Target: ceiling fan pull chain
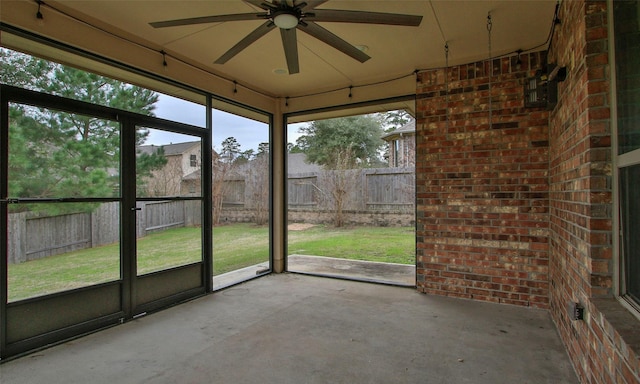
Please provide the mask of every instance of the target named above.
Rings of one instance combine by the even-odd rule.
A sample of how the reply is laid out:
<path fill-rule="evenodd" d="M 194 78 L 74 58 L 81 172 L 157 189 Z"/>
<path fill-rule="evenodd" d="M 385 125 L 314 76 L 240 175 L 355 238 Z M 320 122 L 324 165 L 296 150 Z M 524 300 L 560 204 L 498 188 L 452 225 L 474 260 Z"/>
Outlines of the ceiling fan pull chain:
<path fill-rule="evenodd" d="M 492 81 L 493 69 L 492 46 L 492 34 L 491 36 L 492 28 L 492 22 L 491 13 L 489 12 L 487 16 L 488 45 L 489 57 L 489 81 L 488 85 L 489 97 L 489 129 L 492 129 Z"/>

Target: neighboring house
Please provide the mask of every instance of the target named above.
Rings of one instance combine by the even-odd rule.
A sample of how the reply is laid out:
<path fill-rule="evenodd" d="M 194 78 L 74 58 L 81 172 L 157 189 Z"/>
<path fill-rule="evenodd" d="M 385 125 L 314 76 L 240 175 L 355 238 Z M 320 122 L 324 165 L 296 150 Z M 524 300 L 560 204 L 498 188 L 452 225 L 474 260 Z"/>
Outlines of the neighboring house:
<path fill-rule="evenodd" d="M 399 128 L 398 128 L 382 137 L 382 139 L 389 143 L 388 152 L 388 161 L 389 167 L 415 167 L 415 121 L 413 120 Z"/>
<path fill-rule="evenodd" d="M 311 163 L 307 162 L 306 154 L 302 153 L 288 153 L 287 158 L 287 163 L 288 175 L 297 174 L 317 172 L 322 170 L 321 166 L 315 163 Z"/>
<path fill-rule="evenodd" d="M 189 196 L 198 195 L 201 187 L 201 171 L 199 168 L 198 170 L 184 176 L 182 180 L 180 191 L 180 195 L 183 196 L 187 195 Z"/>
<path fill-rule="evenodd" d="M 167 162 L 162 169 L 152 171 L 152 176 L 146 179 L 146 194 L 149 196 L 182 196 L 195 194 L 200 188 L 201 162 L 202 158 L 200 141 L 193 141 L 159 146 L 155 145 L 145 145 L 138 147 L 138 153 L 144 153 L 151 154 L 156 153 L 161 147 L 164 152 L 164 156 L 167 158 Z"/>

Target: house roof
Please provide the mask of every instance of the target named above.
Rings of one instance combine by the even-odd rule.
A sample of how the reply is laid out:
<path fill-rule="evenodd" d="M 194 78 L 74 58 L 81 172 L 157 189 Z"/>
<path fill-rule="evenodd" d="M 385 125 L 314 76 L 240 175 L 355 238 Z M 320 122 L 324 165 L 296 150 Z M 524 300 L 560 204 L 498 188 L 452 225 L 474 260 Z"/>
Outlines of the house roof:
<path fill-rule="evenodd" d="M 287 161 L 288 171 L 289 174 L 294 174 L 309 173 L 316 172 L 322 169 L 320 165 L 313 163 L 308 163 L 306 159 L 306 155 L 303 153 L 289 153 Z"/>
<path fill-rule="evenodd" d="M 185 180 L 200 180 L 201 178 L 201 169 L 199 169 L 186 175 L 181 179 Z"/>
<path fill-rule="evenodd" d="M 288 153 L 288 174 L 300 174 L 317 172 L 323 168 L 319 165 L 314 163 L 307 163 L 305 153 Z M 228 175 L 228 179 L 232 179 L 235 177 L 240 176 L 251 168 L 251 162 L 248 162 L 239 166 L 233 173 Z M 184 176 L 182 180 L 193 180 L 201 178 L 201 170 L 199 169 L 189 174 Z"/>
<path fill-rule="evenodd" d="M 156 153 L 157 149 L 162 148 L 164 149 L 164 155 L 167 156 L 179 155 L 186 152 L 188 150 L 197 145 L 201 145 L 201 141 L 191 141 L 193 142 L 175 143 L 164 145 L 143 145 L 138 147 L 138 152 L 141 153 L 151 154 Z"/>
<path fill-rule="evenodd" d="M 408 123 L 394 130 L 381 137 L 384 141 L 389 141 L 395 138 L 411 134 L 411 135 L 415 135 L 416 126 L 415 125 L 415 120 L 413 120 Z"/>

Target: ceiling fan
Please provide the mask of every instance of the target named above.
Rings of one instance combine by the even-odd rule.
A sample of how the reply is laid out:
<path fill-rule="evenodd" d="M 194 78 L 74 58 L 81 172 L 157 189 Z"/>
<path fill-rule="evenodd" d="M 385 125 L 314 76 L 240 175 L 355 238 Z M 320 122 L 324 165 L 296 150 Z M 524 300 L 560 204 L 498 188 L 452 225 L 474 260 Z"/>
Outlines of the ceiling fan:
<path fill-rule="evenodd" d="M 151 27 L 158 28 L 231 21 L 266 20 L 263 24 L 250 33 L 216 60 L 215 64 L 224 64 L 244 49 L 276 27 L 280 29 L 289 74 L 299 73 L 299 68 L 296 30 L 298 29 L 329 45 L 360 62 L 366 62 L 370 57 L 362 51 L 316 23 L 317 22 L 331 22 L 354 23 L 408 26 L 419 26 L 422 20 L 422 16 L 399 14 L 347 10 L 315 9 L 328 0 L 308 0 L 304 1 L 290 0 L 242 0 L 267 12 L 216 15 L 154 22 L 150 23 Z"/>

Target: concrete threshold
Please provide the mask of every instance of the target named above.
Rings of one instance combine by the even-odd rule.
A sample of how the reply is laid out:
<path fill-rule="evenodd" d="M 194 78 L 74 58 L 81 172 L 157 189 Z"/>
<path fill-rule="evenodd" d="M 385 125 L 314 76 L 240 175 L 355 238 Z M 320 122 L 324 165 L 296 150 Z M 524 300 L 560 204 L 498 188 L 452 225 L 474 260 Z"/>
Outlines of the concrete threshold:
<path fill-rule="evenodd" d="M 239 283 L 252 279 L 256 277 L 270 272 L 269 262 L 265 262 L 232 271 L 212 277 L 213 285 L 213 290 L 215 291 L 230 287 Z"/>
<path fill-rule="evenodd" d="M 287 269 L 290 272 L 314 275 L 318 276 L 349 279 L 359 281 L 410 287 L 415 287 L 415 265 L 410 265 L 369 261 L 361 260 L 353 260 L 319 256 L 293 254 L 288 256 Z"/>
<path fill-rule="evenodd" d="M 415 266 L 411 265 L 360 260 L 354 260 L 320 256 L 292 254 L 287 257 L 287 271 L 295 273 L 375 283 L 408 287 L 415 287 Z M 213 276 L 213 290 L 220 290 L 251 279 L 269 272 L 269 262 L 265 262 L 219 275 Z"/>

